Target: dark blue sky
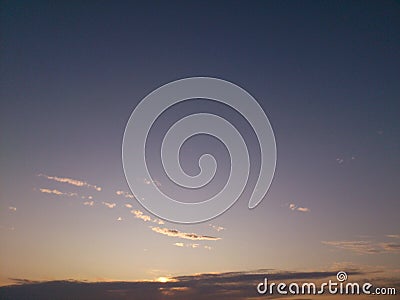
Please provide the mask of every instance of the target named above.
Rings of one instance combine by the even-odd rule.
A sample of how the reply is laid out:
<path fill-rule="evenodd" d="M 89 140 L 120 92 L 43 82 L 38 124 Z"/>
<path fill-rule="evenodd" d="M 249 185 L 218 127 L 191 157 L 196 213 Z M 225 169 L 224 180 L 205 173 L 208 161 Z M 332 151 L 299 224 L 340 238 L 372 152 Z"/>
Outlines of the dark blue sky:
<path fill-rule="evenodd" d="M 13 256 L 8 264 L 10 271 L 1 277 L 64 278 L 78 273 L 75 268 L 65 272 L 58 256 L 52 257 L 51 266 L 41 273 L 35 264 L 23 271 L 22 264 L 10 267 L 17 260 L 46 239 L 34 232 L 46 232 L 50 235 L 66 234 L 70 245 L 82 242 L 82 251 L 86 251 L 85 236 L 79 226 L 88 226 L 87 235 L 98 237 L 99 243 L 108 249 L 108 240 L 99 238 L 100 232 L 108 232 L 116 243 L 119 235 L 103 223 L 106 212 L 90 213 L 80 205 L 68 204 L 68 209 L 58 207 L 37 189 L 50 187 L 37 174 L 81 179 L 102 186 L 105 193 L 98 201 L 114 202 L 115 190 L 127 190 L 121 163 L 121 142 L 126 122 L 137 103 L 154 89 L 174 80 L 194 76 L 207 76 L 225 79 L 245 88 L 261 103 L 274 129 L 278 148 L 277 172 L 267 200 L 252 212 L 245 210 L 246 200 L 216 221 L 228 228 L 219 250 L 200 256 L 197 265 L 185 265 L 191 254 L 185 254 L 176 270 L 169 263 L 158 262 L 167 274 L 175 274 L 267 267 L 273 262 L 277 268 L 301 268 L 305 265 L 295 261 L 289 248 L 310 255 L 308 246 L 314 248 L 322 262 L 353 261 L 366 264 L 398 265 L 398 253 L 360 258 L 339 242 L 357 240 L 366 235 L 375 248 L 384 249 L 385 235 L 398 234 L 400 143 L 400 4 L 395 1 L 264 1 L 156 2 L 136 4 L 127 1 L 69 2 L 60 3 L 39 1 L 2 1 L 0 16 L 1 43 L 0 54 L 0 93 L 1 155 L 0 218 L 3 228 L 16 228 L 12 233 L 7 232 L 0 244 L 11 245 L 0 249 L 0 254 Z M 110 271 L 106 267 L 92 272 L 89 265 L 77 278 L 91 278 L 140 279 L 149 277 L 147 269 L 155 269 L 155 265 L 140 263 L 136 272 L 120 271 L 125 253 L 120 253 L 121 265 Z M 250 228 L 272 228 L 292 237 L 282 241 L 279 232 L 271 233 L 270 240 L 274 246 L 257 240 L 258 233 Z M 143 248 L 156 249 L 160 246 L 147 227 L 134 232 L 150 244 Z M 245 250 L 254 251 L 254 259 L 233 263 L 243 252 L 237 242 L 249 242 Z M 285 263 L 273 258 L 261 266 L 258 260 L 266 253 L 286 256 Z M 135 245 L 133 252 L 143 261 L 149 261 L 141 246 Z M 309 214 L 290 210 L 289 204 L 310 209 Z M 334 248 L 344 248 L 345 254 L 337 251 L 333 258 L 326 242 Z M 123 232 L 130 236 L 136 225 L 126 224 Z M 165 255 L 173 256 L 175 248 L 170 242 Z M 309 233 L 305 236 L 291 236 L 295 229 Z M 67 255 L 68 262 L 77 266 L 82 262 Z M 224 251 L 231 251 L 225 262 L 220 260 Z M 305 260 L 318 268 L 312 256 Z M 20 241 L 27 236 L 31 237 L 25 244 Z M 49 245 L 57 250 L 56 240 Z M 53 227 L 53 220 L 58 220 L 59 226 Z M 99 250 L 98 257 L 107 254 Z M 194 226 L 191 231 L 202 231 Z"/>

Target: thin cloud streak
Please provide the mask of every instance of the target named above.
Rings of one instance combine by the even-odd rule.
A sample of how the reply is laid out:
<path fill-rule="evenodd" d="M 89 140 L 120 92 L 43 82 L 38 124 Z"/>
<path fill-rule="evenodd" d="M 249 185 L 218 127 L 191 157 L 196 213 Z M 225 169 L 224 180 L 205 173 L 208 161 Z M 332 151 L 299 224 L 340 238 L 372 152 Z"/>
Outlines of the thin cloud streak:
<path fill-rule="evenodd" d="M 60 190 L 54 189 L 40 188 L 39 190 L 41 193 L 57 195 L 58 196 L 64 196 L 73 197 L 77 197 L 78 195 L 77 193 L 65 192 L 61 192 Z"/>
<path fill-rule="evenodd" d="M 308 212 L 311 210 L 308 208 L 303 207 L 299 207 L 298 206 L 297 211 L 304 212 Z"/>
<path fill-rule="evenodd" d="M 159 219 L 153 219 L 149 216 L 144 214 L 142 211 L 138 210 L 131 210 L 131 212 L 135 217 L 136 218 L 143 220 L 145 222 L 151 222 L 159 224 L 157 225 L 161 225 L 165 224 L 164 221 L 163 221 Z M 127 207 L 130 207 L 126 205 L 124 205 Z M 132 207 L 131 204 L 130 206 Z"/>
<path fill-rule="evenodd" d="M 193 233 L 186 233 L 175 229 L 171 229 L 158 227 L 151 227 L 152 231 L 156 232 L 157 233 L 171 237 L 182 238 L 182 239 L 197 240 L 195 241 L 203 240 L 214 241 L 219 240 L 222 238 L 212 236 L 200 235 Z"/>
<path fill-rule="evenodd" d="M 363 254 L 361 255 L 367 254 L 372 255 L 370 254 L 393 253 L 400 253 L 400 243 L 380 243 L 369 241 L 356 240 L 354 241 L 322 241 L 322 244 L 334 247 L 336 248 L 353 252 L 357 254 Z"/>
<path fill-rule="evenodd" d="M 109 208 L 111 209 L 115 207 L 116 205 L 116 203 L 102 202 L 102 204 L 103 204 Z"/>
<path fill-rule="evenodd" d="M 390 234 L 386 235 L 386 237 L 394 239 L 400 239 L 400 234 Z"/>
<path fill-rule="evenodd" d="M 380 252 L 371 242 L 367 241 L 359 241 L 355 240 L 357 241 L 322 241 L 322 244 L 334 247 L 340 249 L 354 252 L 358 254 L 375 254 Z"/>
<path fill-rule="evenodd" d="M 201 248 L 201 245 L 197 243 L 187 243 L 177 242 L 179 243 L 175 243 L 172 245 L 179 247 L 183 247 L 195 249 L 196 248 Z M 209 249 L 210 251 L 211 247 L 210 247 L 206 245 L 207 246 L 204 246 L 205 249 Z"/>
<path fill-rule="evenodd" d="M 387 252 L 400 253 L 400 244 L 398 243 L 381 243 L 380 245 L 385 252 Z"/>
<path fill-rule="evenodd" d="M 305 207 L 299 207 L 293 203 L 291 203 L 290 205 L 289 203 L 289 208 L 293 211 L 306 212 L 310 212 L 310 209 Z"/>
<path fill-rule="evenodd" d="M 58 196 L 74 197 L 78 197 L 85 200 L 88 199 L 88 200 L 92 200 L 94 198 L 91 196 L 86 196 L 82 195 L 82 196 L 75 192 L 64 192 L 57 189 L 39 188 L 39 192 L 47 194 L 50 194 Z M 35 188 L 34 190 L 36 190 Z"/>
<path fill-rule="evenodd" d="M 90 184 L 88 182 L 70 178 L 64 177 L 53 176 L 49 176 L 45 174 L 38 174 L 39 177 L 43 177 L 49 180 L 51 180 L 62 183 L 66 183 L 72 185 L 80 187 L 86 187 L 94 189 L 101 192 L 102 188 L 96 185 Z"/>

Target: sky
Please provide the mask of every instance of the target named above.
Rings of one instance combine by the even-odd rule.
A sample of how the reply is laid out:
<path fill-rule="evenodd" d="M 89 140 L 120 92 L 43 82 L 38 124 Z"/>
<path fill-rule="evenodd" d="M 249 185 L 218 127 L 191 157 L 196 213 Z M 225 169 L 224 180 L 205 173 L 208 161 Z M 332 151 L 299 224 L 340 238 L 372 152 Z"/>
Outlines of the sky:
<path fill-rule="evenodd" d="M 255 281 L 262 281 L 264 273 L 294 272 L 293 279 L 324 273 L 315 280 L 328 277 L 340 270 L 352 271 L 362 279 L 371 278 L 400 286 L 400 224 L 399 219 L 400 137 L 400 5 L 396 1 L 330 2 L 294 1 L 165 2 L 137 3 L 100 1 L 96 2 L 2 1 L 0 5 L 0 123 L 1 133 L 0 162 L 0 285 L 73 280 L 104 283 L 109 281 L 148 282 L 174 284 L 172 292 L 157 295 L 166 298 L 176 291 L 188 291 L 197 275 L 200 281 L 208 274 L 253 274 L 258 276 L 242 281 L 240 291 L 255 290 Z M 125 179 L 121 154 L 123 134 L 130 115 L 138 103 L 153 90 L 175 80 L 198 76 L 214 77 L 229 81 L 247 90 L 260 104 L 272 125 L 277 145 L 277 165 L 274 179 L 264 200 L 254 210 L 247 209 L 249 186 L 230 210 L 215 219 L 198 224 L 186 225 L 165 221 L 149 212 L 136 200 Z M 221 160 L 214 189 L 220 188 L 229 167 L 223 147 L 216 140 L 199 138 L 185 147 L 182 162 L 188 172 L 196 173 L 198 155 L 209 151 Z M 224 116 L 224 108 L 193 100 L 169 110 L 164 120 L 178 120 L 186 112 L 206 110 Z M 165 131 L 160 126 L 154 130 L 156 137 Z M 165 177 L 158 184 L 168 187 Z M 190 280 L 187 286 L 175 285 Z M 226 298 L 221 291 L 216 299 Z M 237 299 L 246 299 L 240 292 Z"/>

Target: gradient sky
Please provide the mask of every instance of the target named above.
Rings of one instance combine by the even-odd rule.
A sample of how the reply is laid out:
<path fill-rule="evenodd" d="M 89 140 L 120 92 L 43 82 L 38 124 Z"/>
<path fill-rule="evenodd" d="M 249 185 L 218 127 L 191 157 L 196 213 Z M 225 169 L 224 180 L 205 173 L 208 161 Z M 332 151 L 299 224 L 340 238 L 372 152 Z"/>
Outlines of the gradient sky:
<path fill-rule="evenodd" d="M 200 273 L 256 270 L 262 268 L 297 271 L 331 270 L 338 266 L 385 271 L 398 279 L 400 268 L 399 180 L 400 176 L 400 5 L 393 1 L 331 2 L 185 2 L 140 4 L 107 1 L 62 3 L 36 1 L 2 1 L 0 16 L 1 43 L 0 62 L 1 72 L 0 85 L 1 158 L 0 165 L 0 280 L 2 284 L 11 283 L 10 277 L 37 280 L 75 279 L 80 280 L 141 280 Z M 131 113 L 140 100 L 153 90 L 171 81 L 191 76 L 209 76 L 228 80 L 246 89 L 259 101 L 274 128 L 278 151 L 276 174 L 268 195 L 256 209 L 250 211 L 243 196 L 228 212 L 210 222 L 193 225 L 181 225 L 160 221 L 132 198 L 123 173 L 121 158 L 122 136 Z M 197 240 L 186 239 L 184 233 L 196 233 Z"/>

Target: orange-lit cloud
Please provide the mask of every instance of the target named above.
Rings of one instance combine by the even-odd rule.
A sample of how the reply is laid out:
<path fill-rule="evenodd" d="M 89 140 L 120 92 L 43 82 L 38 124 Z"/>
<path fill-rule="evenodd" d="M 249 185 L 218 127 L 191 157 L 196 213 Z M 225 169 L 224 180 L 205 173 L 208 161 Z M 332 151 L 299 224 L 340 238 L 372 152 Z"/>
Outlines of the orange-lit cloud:
<path fill-rule="evenodd" d="M 128 203 L 124 205 L 126 206 L 124 207 L 130 208 L 134 207 L 130 204 Z"/>
<path fill-rule="evenodd" d="M 115 207 L 116 205 L 116 203 L 102 202 L 102 204 L 103 204 L 109 208 L 111 209 Z"/>
<path fill-rule="evenodd" d="M 224 227 L 211 224 L 208 225 L 218 232 L 224 230 L 226 229 Z"/>
<path fill-rule="evenodd" d="M 175 237 L 184 239 L 195 240 L 207 240 L 212 241 L 219 240 L 222 238 L 212 236 L 200 235 L 193 233 L 187 233 L 179 231 L 175 229 L 162 228 L 158 227 L 151 227 L 152 231 L 161 234 L 171 237 Z"/>
<path fill-rule="evenodd" d="M 116 194 L 120 196 L 122 196 L 126 198 L 133 199 L 135 198 L 134 195 L 131 194 L 131 193 L 120 190 L 115 192 L 117 193 Z"/>
<path fill-rule="evenodd" d="M 96 185 L 90 184 L 85 181 L 78 180 L 70 178 L 64 177 L 50 176 L 43 174 L 38 174 L 38 176 L 43 177 L 50 180 L 56 181 L 61 183 L 65 183 L 76 186 L 81 187 L 86 187 L 94 189 L 101 192 L 102 188 Z"/>
<path fill-rule="evenodd" d="M 75 192 L 64 192 L 57 189 L 39 188 L 39 190 L 41 193 L 50 194 L 57 196 L 76 197 L 78 197 L 85 200 L 86 199 L 91 200 L 94 198 L 91 196 L 86 196 L 82 195 L 82 196 Z M 34 190 L 36 190 L 35 188 Z"/>
<path fill-rule="evenodd" d="M 82 203 L 84 204 L 83 205 L 89 206 L 93 206 L 94 205 L 94 201 L 86 201 Z"/>
<path fill-rule="evenodd" d="M 289 203 L 289 208 L 294 211 L 305 212 L 310 212 L 310 209 L 305 207 L 299 207 L 293 203 L 291 203 L 290 205 Z"/>
<path fill-rule="evenodd" d="M 308 212 L 311 210 L 308 208 L 303 207 L 299 207 L 298 206 L 297 211 L 304 212 Z"/>
<path fill-rule="evenodd" d="M 160 225 L 163 225 L 164 223 L 165 222 L 159 219 L 153 219 L 149 216 L 144 214 L 142 211 L 138 210 L 131 210 L 131 212 L 135 217 L 136 218 L 143 220 L 145 222 L 151 222 L 156 223 Z"/>
<path fill-rule="evenodd" d="M 146 222 L 151 221 L 151 217 L 147 215 L 144 215 L 142 211 L 138 210 L 132 210 L 131 213 L 134 214 L 135 218 L 141 219 L 142 220 Z"/>
<path fill-rule="evenodd" d="M 39 190 L 41 193 L 57 195 L 58 196 L 65 196 L 72 197 L 76 197 L 79 195 L 76 193 L 66 192 L 62 192 L 56 189 L 54 189 L 40 188 Z"/>

